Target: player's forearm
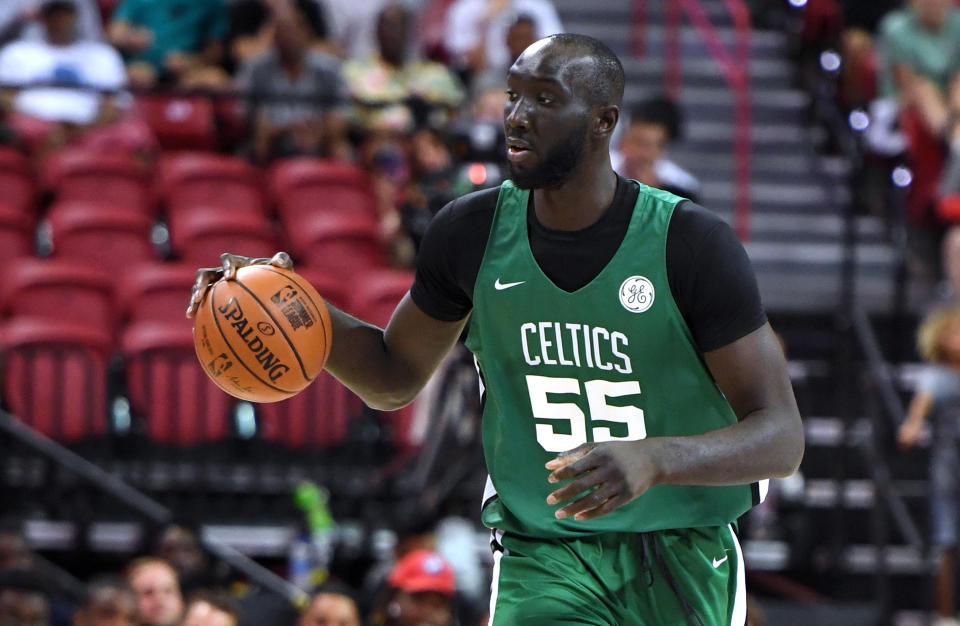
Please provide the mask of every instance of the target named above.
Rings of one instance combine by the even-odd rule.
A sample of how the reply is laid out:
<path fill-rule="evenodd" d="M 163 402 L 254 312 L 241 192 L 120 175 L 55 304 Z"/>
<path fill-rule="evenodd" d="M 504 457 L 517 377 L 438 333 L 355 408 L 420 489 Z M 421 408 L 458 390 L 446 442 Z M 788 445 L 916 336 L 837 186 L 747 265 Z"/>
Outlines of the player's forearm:
<path fill-rule="evenodd" d="M 410 402 L 422 386 L 411 368 L 407 367 L 392 355 L 386 344 L 383 330 L 328 305 L 333 329 L 333 337 L 331 353 L 325 367 L 328 371 L 373 408 L 384 410 L 398 409 Z"/>
<path fill-rule="evenodd" d="M 785 477 L 796 471 L 803 456 L 804 436 L 801 419 L 794 407 L 779 407 L 755 411 L 737 423 L 724 428 L 694 436 L 651 438 L 655 466 L 659 469 L 657 484 L 712 485 L 746 484 L 773 477 Z"/>

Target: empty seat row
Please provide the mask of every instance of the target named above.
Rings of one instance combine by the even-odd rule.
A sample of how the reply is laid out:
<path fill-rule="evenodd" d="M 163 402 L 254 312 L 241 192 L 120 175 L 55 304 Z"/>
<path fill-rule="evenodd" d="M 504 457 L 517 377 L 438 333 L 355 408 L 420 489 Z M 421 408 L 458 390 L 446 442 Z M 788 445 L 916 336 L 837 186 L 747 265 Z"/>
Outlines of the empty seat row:
<path fill-rule="evenodd" d="M 195 358 L 190 322 L 182 315 L 193 279 L 191 267 L 157 265 L 132 267 L 118 313 L 111 292 L 93 270 L 77 267 L 70 281 L 69 263 L 27 261 L 11 265 L 11 279 L 0 292 L 3 312 L 11 318 L 0 327 L 0 345 L 4 352 L 3 398 L 12 412 L 30 426 L 51 437 L 70 442 L 101 436 L 108 432 L 109 389 L 107 383 L 108 366 L 119 345 L 128 400 L 134 415 L 142 417 L 146 435 L 154 442 L 185 446 L 224 440 L 230 434 L 229 415 L 235 402 L 208 379 Z M 257 405 L 262 439 L 291 447 L 337 445 L 345 438 L 348 419 L 363 408 L 359 400 L 325 372 L 307 390 L 281 403 Z M 302 272 L 333 304 L 357 311 L 361 317 L 382 325 L 412 282 L 412 274 L 395 271 L 374 272 L 352 293 L 333 276 Z M 410 423 L 412 408 L 390 415 L 395 432 L 405 433 Z M 125 317 L 128 321 L 117 342 L 104 318 Z"/>

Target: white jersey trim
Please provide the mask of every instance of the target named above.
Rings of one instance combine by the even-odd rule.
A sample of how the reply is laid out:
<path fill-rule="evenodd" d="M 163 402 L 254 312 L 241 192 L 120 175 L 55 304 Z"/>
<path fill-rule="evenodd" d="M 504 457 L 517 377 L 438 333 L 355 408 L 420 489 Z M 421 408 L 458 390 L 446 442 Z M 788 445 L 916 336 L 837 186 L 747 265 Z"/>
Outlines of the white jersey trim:
<path fill-rule="evenodd" d="M 737 559 L 736 580 L 736 588 L 733 609 L 731 615 L 731 626 L 745 626 L 747 614 L 747 604 L 745 578 L 745 568 L 742 550 L 733 527 L 731 523 L 729 527 L 733 543 L 735 547 Z M 765 489 L 762 494 L 765 495 Z M 763 483 L 769 482 L 765 480 Z"/>

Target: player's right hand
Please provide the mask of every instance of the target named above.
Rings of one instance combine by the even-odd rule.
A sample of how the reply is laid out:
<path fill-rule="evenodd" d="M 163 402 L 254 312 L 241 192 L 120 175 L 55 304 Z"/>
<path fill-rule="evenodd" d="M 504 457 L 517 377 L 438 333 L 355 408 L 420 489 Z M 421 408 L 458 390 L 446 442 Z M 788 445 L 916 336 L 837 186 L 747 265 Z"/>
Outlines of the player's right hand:
<path fill-rule="evenodd" d="M 186 314 L 188 318 L 194 317 L 201 303 L 208 288 L 222 278 L 233 281 L 239 268 L 256 264 L 267 264 L 286 269 L 293 269 L 293 263 L 288 253 L 280 251 L 270 258 L 253 258 L 227 253 L 223 253 L 220 258 L 221 266 L 217 268 L 200 268 L 197 272 Z"/>

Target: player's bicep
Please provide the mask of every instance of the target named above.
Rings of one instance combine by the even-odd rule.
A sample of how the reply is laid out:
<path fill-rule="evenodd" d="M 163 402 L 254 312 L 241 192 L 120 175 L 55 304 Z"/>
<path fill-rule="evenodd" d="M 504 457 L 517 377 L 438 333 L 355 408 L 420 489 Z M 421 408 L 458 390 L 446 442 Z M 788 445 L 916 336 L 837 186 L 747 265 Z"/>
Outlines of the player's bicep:
<path fill-rule="evenodd" d="M 715 380 L 739 419 L 757 411 L 771 411 L 775 414 L 799 420 L 796 404 L 785 358 L 780 343 L 769 324 L 765 323 L 758 329 L 725 346 L 704 354 L 705 361 Z"/>
<path fill-rule="evenodd" d="M 401 367 L 408 368 L 422 386 L 459 338 L 468 317 L 453 321 L 441 321 L 427 314 L 416 304 L 409 293 L 403 297 L 392 315 L 384 331 L 384 342 L 392 359 L 396 359 Z"/>

